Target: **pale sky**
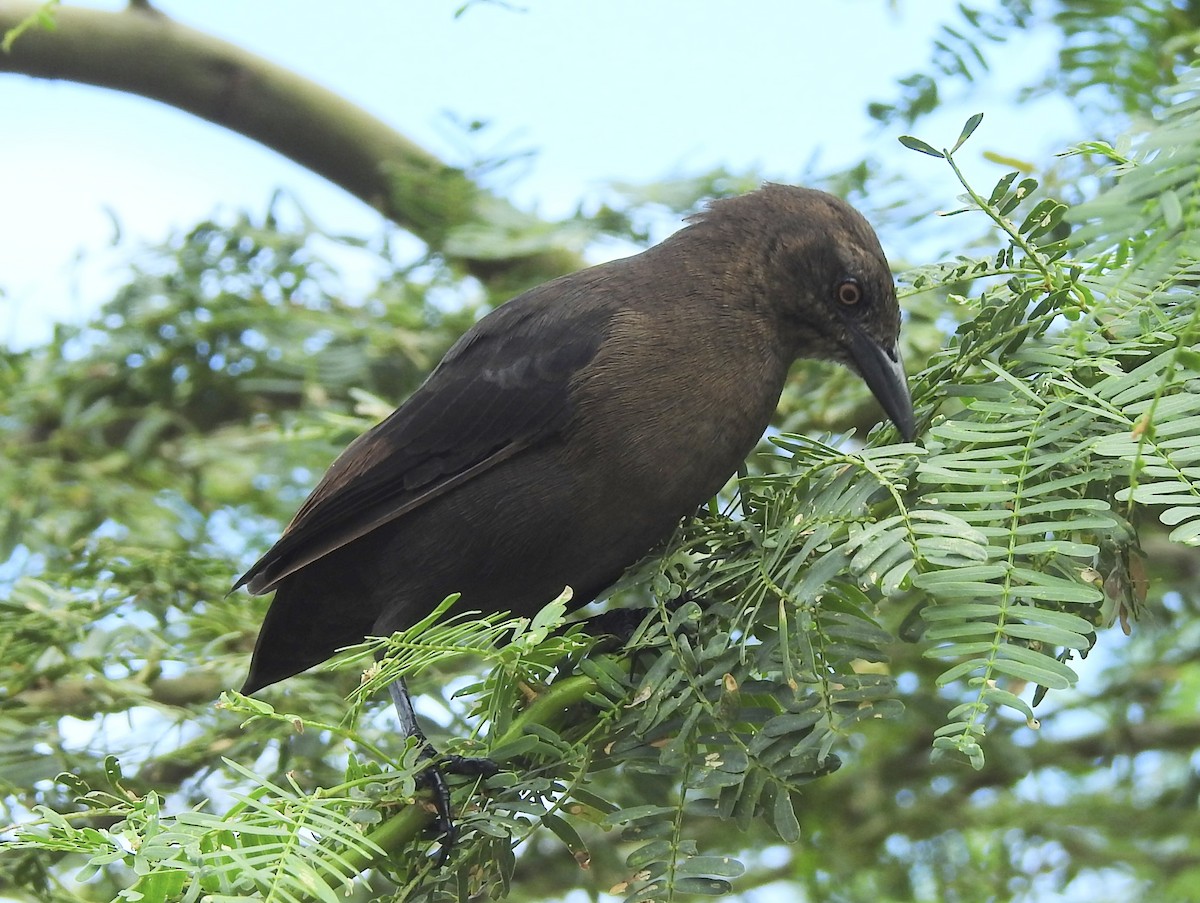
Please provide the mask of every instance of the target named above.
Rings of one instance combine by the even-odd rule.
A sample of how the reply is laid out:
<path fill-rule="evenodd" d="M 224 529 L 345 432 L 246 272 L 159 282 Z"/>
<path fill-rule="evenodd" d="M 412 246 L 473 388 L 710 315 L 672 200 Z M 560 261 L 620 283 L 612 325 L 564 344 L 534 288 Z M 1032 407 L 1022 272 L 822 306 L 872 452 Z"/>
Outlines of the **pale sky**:
<path fill-rule="evenodd" d="M 955 0 L 911 0 L 893 5 L 883 0 L 658 0 L 520 0 L 509 7 L 481 1 L 455 20 L 460 0 L 365 0 L 341 4 L 303 0 L 196 0 L 156 4 L 176 18 L 249 48 L 338 91 L 454 165 L 466 162 L 471 153 L 537 151 L 520 179 L 497 187 L 520 205 L 549 217 L 567 215 L 581 199 L 595 198 L 609 181 L 648 181 L 725 165 L 736 170 L 756 166 L 772 178 L 793 182 L 813 158 L 824 172 L 879 152 L 928 182 L 930 194 L 950 208 L 957 190 L 943 164 L 899 148 L 896 129 L 881 129 L 866 116 L 866 103 L 894 97 L 894 78 L 926 67 L 936 27 L 954 19 Z M 153 102 L 94 88 L 0 74 L 0 106 L 6 138 L 0 144 L 0 171 L 5 172 L 0 242 L 0 340 L 25 345 L 45 337 L 54 318 L 81 319 L 109 296 L 134 245 L 107 252 L 116 216 L 126 237 L 154 242 L 218 212 L 262 211 L 275 188 L 288 188 L 325 229 L 368 236 L 383 228 L 377 213 L 291 162 L 232 133 Z M 964 163 L 990 184 L 1003 170 L 978 158 L 983 149 L 1039 161 L 1077 139 L 1058 102 L 1018 108 L 1008 88 L 969 98 L 915 130 L 935 143 L 950 143 L 965 117 L 981 109 L 988 115 Z M 995 60 L 1015 72 L 1043 71 L 1055 47 L 1033 35 Z M 475 148 L 467 150 L 449 120 L 487 119 L 491 124 Z M 888 245 L 887 223 L 877 224 Z"/>
<path fill-rule="evenodd" d="M 771 178 L 793 182 L 815 157 L 818 170 L 835 170 L 874 153 L 922 183 L 936 206 L 950 209 L 959 190 L 944 163 L 900 148 L 898 127 L 881 128 L 866 116 L 867 103 L 895 97 L 895 78 L 926 68 L 937 27 L 955 21 L 957 0 L 512 0 L 513 8 L 481 2 L 455 20 L 461 0 L 255 0 L 163 0 L 157 7 L 197 28 L 216 34 L 325 84 L 454 165 L 464 164 L 469 155 L 448 123 L 450 116 L 491 122 L 475 152 L 536 150 L 520 181 L 498 186 L 501 193 L 547 217 L 565 216 L 612 181 L 643 182 L 725 166 L 736 171 L 755 166 Z M 211 215 L 263 211 L 276 188 L 286 188 L 330 232 L 371 236 L 385 227 L 377 213 L 282 157 L 206 122 L 149 101 L 88 87 L 0 74 L 0 204 L 0 341 L 24 346 L 44 340 L 56 318 L 80 321 L 111 295 L 139 241 L 156 242 Z M 995 74 L 986 88 L 961 101 L 961 85 L 946 86 L 953 102 L 913 131 L 938 146 L 952 143 L 967 116 L 984 111 L 985 121 L 960 158 L 970 177 L 987 188 L 1005 169 L 981 159 L 985 150 L 1045 165 L 1054 153 L 1086 137 L 1075 113 L 1062 98 L 1017 105 L 1012 93 L 1047 70 L 1056 48 L 1053 33 L 1033 33 L 991 54 Z M 904 236 L 877 221 L 889 257 L 904 256 Z M 112 251 L 113 217 L 120 223 L 127 243 Z M 961 225 L 946 220 L 947 247 Z M 119 2 L 86 4 L 118 9 Z"/>

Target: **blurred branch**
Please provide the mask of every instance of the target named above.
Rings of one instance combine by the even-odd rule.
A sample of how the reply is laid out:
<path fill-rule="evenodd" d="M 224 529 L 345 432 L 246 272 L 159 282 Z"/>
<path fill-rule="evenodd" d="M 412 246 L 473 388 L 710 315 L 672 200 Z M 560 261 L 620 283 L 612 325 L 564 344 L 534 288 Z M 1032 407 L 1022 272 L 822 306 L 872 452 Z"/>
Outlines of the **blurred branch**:
<path fill-rule="evenodd" d="M 87 719 L 101 712 L 122 712 L 129 707 L 129 692 L 116 693 L 106 680 L 81 677 L 72 677 L 22 690 L 11 697 L 5 707 L 27 707 L 58 716 L 69 715 Z M 215 672 L 204 670 L 195 670 L 179 677 L 151 679 L 144 686 L 144 703 L 166 706 L 183 707 L 214 702 L 226 685 L 223 678 Z M 125 681 L 122 686 L 128 687 L 131 682 Z"/>
<path fill-rule="evenodd" d="M 449 166 L 378 119 L 328 89 L 230 43 L 181 24 L 149 6 L 135 4 L 117 13 L 66 6 L 54 10 L 55 30 L 31 28 L 23 32 L 7 54 L 0 54 L 0 71 L 88 84 L 149 98 L 198 116 L 267 146 L 339 186 L 440 251 L 452 230 L 478 223 L 484 215 L 534 220 L 481 191 L 460 169 Z M 486 281 L 511 275 L 508 271 L 534 269 L 544 275 L 579 269 L 583 262 L 575 252 L 561 247 L 503 260 L 459 258 L 468 272 Z M 19 27 L 43 9 L 40 3 L 29 0 L 0 1 L 0 33 Z"/>

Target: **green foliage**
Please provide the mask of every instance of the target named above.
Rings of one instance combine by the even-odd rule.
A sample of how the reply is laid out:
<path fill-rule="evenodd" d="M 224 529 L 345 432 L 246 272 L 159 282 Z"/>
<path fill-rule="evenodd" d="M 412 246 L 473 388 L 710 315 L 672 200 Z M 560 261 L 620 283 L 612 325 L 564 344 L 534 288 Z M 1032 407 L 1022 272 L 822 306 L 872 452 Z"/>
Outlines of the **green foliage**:
<path fill-rule="evenodd" d="M 333 888 L 350 885 L 360 866 L 353 857 L 374 856 L 381 852 L 360 830 L 353 815 L 362 809 L 365 792 L 375 799 L 388 799 L 388 782 L 361 780 L 354 789 L 359 795 L 337 796 L 329 792 L 306 794 L 291 777 L 286 787 L 273 784 L 231 761 L 225 765 L 250 788 L 222 815 L 188 809 L 173 815 L 162 811 L 162 800 L 153 791 L 141 799 L 122 785 L 119 766 L 112 757 L 107 762 L 111 790 L 94 790 L 79 779 L 71 782 L 81 808 L 67 817 L 44 807 L 38 810 L 41 826 L 26 832 L 11 848 L 86 853 L 89 863 L 75 878 L 82 883 L 114 865 L 127 870 L 129 885 L 120 898 L 148 903 L 199 897 L 229 903 L 236 900 L 292 901 L 318 899 L 332 903 L 340 898 Z M 90 822 L 119 819 L 113 828 L 76 825 L 85 818 Z"/>
<path fill-rule="evenodd" d="M 920 445 L 884 445 L 888 427 L 864 443 L 785 432 L 728 501 L 689 523 L 624 592 L 655 600 L 630 661 L 596 652 L 578 632 L 562 632 L 563 600 L 528 622 L 443 609 L 385 644 L 382 666 L 367 645 L 341 661 L 368 671 L 347 712 L 327 677 L 303 678 L 293 714 L 231 695 L 218 711 L 189 709 L 206 730 L 206 750 L 171 764 L 136 750 L 86 760 L 60 737 L 52 754 L 19 749 L 25 727 L 13 720 L 3 770 L 17 832 L 15 876 L 47 854 L 134 899 L 335 899 L 345 891 L 419 901 L 538 892 L 513 850 L 549 834 L 580 864 L 606 863 L 609 890 L 630 901 L 730 892 L 748 865 L 717 826 L 797 844 L 812 795 L 879 725 L 907 720 L 894 663 L 902 637 L 938 667 L 927 678 L 944 696 L 924 742 L 987 773 L 987 747 L 1008 732 L 1001 708 L 1036 726 L 1030 696 L 1070 688 L 1101 627 L 1137 614 L 1147 592 L 1136 576 L 1146 511 L 1171 528 L 1170 542 L 1196 544 L 1200 515 L 1197 304 L 1188 290 L 1195 266 L 1187 230 L 1193 199 L 1176 144 L 1200 124 L 1186 94 L 1175 119 L 1125 159 L 1114 189 L 1130 221 L 1059 237 L 1077 214 L 1010 173 L 985 197 L 965 182 L 962 213 L 987 216 L 1004 240 L 998 251 L 907 274 L 905 297 L 976 286 L 943 310 L 957 322 L 950 340 L 914 379 L 918 412 L 928 425 Z M 90 329 L 64 335 L 63 346 L 84 341 L 85 373 L 118 361 L 125 379 L 83 381 L 57 369 L 49 387 L 19 377 L 48 371 L 43 350 L 9 356 L 11 444 L 59 478 L 119 458 L 123 479 L 91 480 L 129 499 L 96 512 L 90 495 L 38 534 L 28 513 L 11 535 L 50 554 L 11 585 L 4 633 L 12 698 L 37 701 L 50 674 L 73 681 L 79 709 L 149 707 L 167 732 L 189 712 L 165 696 L 200 643 L 217 673 L 191 705 L 232 680 L 255 623 L 240 599 L 220 600 L 227 577 L 239 570 L 226 533 L 249 497 L 276 496 L 268 519 L 287 509 L 288 481 L 256 486 L 256 477 L 317 459 L 361 420 L 305 413 L 311 384 L 337 388 L 339 368 L 320 365 L 342 317 L 433 318 L 400 308 L 347 309 L 331 299 L 307 234 L 241 224 L 231 233 L 204 226 L 174 248 L 181 266 L 138 278 L 102 316 L 111 340 Z M 413 746 L 396 746 L 372 692 L 400 672 L 418 683 L 448 667 L 475 673 L 450 703 L 451 752 L 495 756 L 504 771 L 454 783 L 462 836 L 450 866 L 436 866 Z M 316 353 L 292 365 L 280 353 L 302 317 L 328 336 Z M 77 899 L 59 865 L 21 880 L 49 899 Z M 973 117 L 952 149 L 905 141 L 949 164 L 980 120 Z M 261 413 L 284 426 L 253 439 L 235 424 Z M 173 764 L 188 779 L 167 795 L 152 785 Z M 344 375 L 341 406 L 372 371 L 360 365 Z M 152 543 L 143 530 L 151 511 L 165 540 Z M 39 704 L 63 712 L 65 690 Z M 294 475 L 293 499 L 316 470 Z M 183 338 L 162 326 L 178 322 L 196 331 Z M 1154 203 L 1168 183 L 1179 204 Z M 149 631 L 118 624 L 150 616 Z M 177 542 L 205 552 L 173 557 Z M 82 421 L 62 409 L 103 412 Z M 38 514 L 67 507 L 50 497 Z M 81 401 L 55 407 L 53 392 Z M 157 405 L 173 417 L 155 428 Z"/>
<path fill-rule="evenodd" d="M 928 67 L 898 79 L 899 97 L 889 102 L 876 102 L 868 105 L 868 112 L 873 118 L 885 122 L 899 121 L 909 125 L 941 106 L 942 96 L 938 86 L 959 78 L 971 83 L 989 71 L 989 64 L 983 48 L 988 44 L 1003 42 L 1013 33 L 1029 27 L 1034 18 L 1033 5 L 1029 0 L 1002 0 L 988 9 L 975 4 L 958 3 L 958 10 L 961 20 L 952 25 L 943 24 L 933 41 L 931 58 Z"/>
<path fill-rule="evenodd" d="M 993 4 L 959 3 L 953 24 L 943 24 L 934 39 L 929 64 L 897 80 L 897 97 L 869 104 L 868 113 L 882 122 L 910 125 L 943 105 L 950 85 L 980 81 L 990 72 L 989 51 L 997 45 L 1007 44 L 1016 51 L 1031 32 L 1053 32 L 1062 38 L 1055 67 L 1048 73 L 1029 72 L 1020 99 L 1063 93 L 1086 109 L 1105 115 L 1118 113 L 1135 118 L 1163 111 L 1160 87 L 1173 85 L 1188 68 L 1200 36 L 1200 12 L 1194 3 L 1177 0 L 1057 0 L 1036 5 L 1030 0 L 1001 0 Z"/>
<path fill-rule="evenodd" d="M 1194 579 L 1200 528 L 1200 305 L 1196 303 L 1200 77 L 1192 70 L 1166 99 L 1169 116 L 1134 141 L 1077 148 L 1108 163 L 1099 195 L 1073 208 L 1014 171 L 983 193 L 962 179 L 956 158 L 981 121 L 972 116 L 950 147 L 903 139 L 963 180 L 958 215 L 991 225 L 990 249 L 905 273 L 900 286 L 922 441 L 889 445 L 890 426 L 859 439 L 852 425 L 878 418 L 841 399 L 850 378 L 789 397 L 785 425 L 740 480 L 623 582 L 617 601 L 650 606 L 629 656 L 563 627 L 563 599 L 533 619 L 477 618 L 455 599 L 408 631 L 360 648 L 255 700 L 220 692 L 240 679 L 262 606 L 226 592 L 232 577 L 276 532 L 338 447 L 408 393 L 485 300 L 432 255 L 397 263 L 389 242 L 332 244 L 280 201 L 264 218 L 204 225 L 151 252 L 93 324 L 60 330 L 46 347 L 0 353 L 0 536 L 5 562 L 0 573 L 0 798 L 11 826 L 0 872 L 6 892 L 49 901 L 556 898 L 570 885 L 641 901 L 740 892 L 777 879 L 817 900 L 1044 898 L 1086 880 L 1186 901 L 1200 886 L 1194 750 L 1200 742 L 1200 599 Z M 426 698 L 440 749 L 495 758 L 504 769 L 492 778 L 452 778 L 461 839 L 450 865 L 438 866 L 416 749 L 395 739 L 393 717 L 374 690 L 399 672 Z M 634 232 L 646 206 L 687 209 L 698 190 L 736 190 L 738 177 L 720 173 L 650 189 L 577 229 Z M 496 223 L 494 231 L 448 237 L 499 257 L 538 248 L 532 223 Z M 364 255 L 381 286 L 357 304 L 325 256 Z"/>

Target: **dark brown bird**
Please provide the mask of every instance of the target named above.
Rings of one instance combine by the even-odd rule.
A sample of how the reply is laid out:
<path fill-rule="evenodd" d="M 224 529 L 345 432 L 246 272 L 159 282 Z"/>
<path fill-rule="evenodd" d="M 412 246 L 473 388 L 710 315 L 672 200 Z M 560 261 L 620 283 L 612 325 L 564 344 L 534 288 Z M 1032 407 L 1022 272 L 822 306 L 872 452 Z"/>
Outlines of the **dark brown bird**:
<path fill-rule="evenodd" d="M 860 374 L 906 439 L 914 433 L 911 404 L 896 344 L 901 320 L 890 272 L 876 235 L 862 216 L 835 196 L 812 190 L 770 184 L 748 195 L 715 202 L 678 233 L 641 254 L 581 271 L 534 288 L 487 315 L 460 339 L 419 389 L 391 416 L 353 442 L 336 460 L 276 543 L 237 583 L 256 595 L 276 591 L 257 642 L 243 692 L 250 693 L 322 662 L 342 647 L 408 627 L 451 593 L 460 592 L 469 609 L 532 614 L 570 585 L 577 606 L 592 600 L 722 486 L 760 439 L 778 402 L 789 366 L 800 356 L 840 361 Z"/>

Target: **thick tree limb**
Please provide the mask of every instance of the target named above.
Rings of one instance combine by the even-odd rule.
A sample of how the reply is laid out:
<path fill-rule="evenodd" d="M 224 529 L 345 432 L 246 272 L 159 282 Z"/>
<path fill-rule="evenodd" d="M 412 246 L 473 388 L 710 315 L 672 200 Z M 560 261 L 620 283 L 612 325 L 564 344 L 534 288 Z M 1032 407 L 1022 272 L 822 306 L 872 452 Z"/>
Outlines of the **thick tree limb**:
<path fill-rule="evenodd" d="M 55 9 L 56 30 L 29 29 L 15 41 L 10 54 L 0 53 L 0 71 L 88 84 L 146 97 L 185 111 L 243 135 L 274 150 L 346 190 L 440 251 L 453 229 L 477 223 L 485 206 L 503 203 L 485 195 L 461 170 L 450 167 L 370 114 L 330 90 L 232 44 L 186 26 L 144 4 L 136 4 L 116 13 L 66 6 Z M 485 279 L 507 275 L 507 270 L 532 267 L 533 259 L 485 260 L 459 257 L 471 273 Z M 0 0 L 0 33 L 10 30 L 38 11 L 42 4 L 25 0 Z M 581 267 L 579 256 L 564 249 L 537 253 L 536 267 L 543 275 Z"/>

